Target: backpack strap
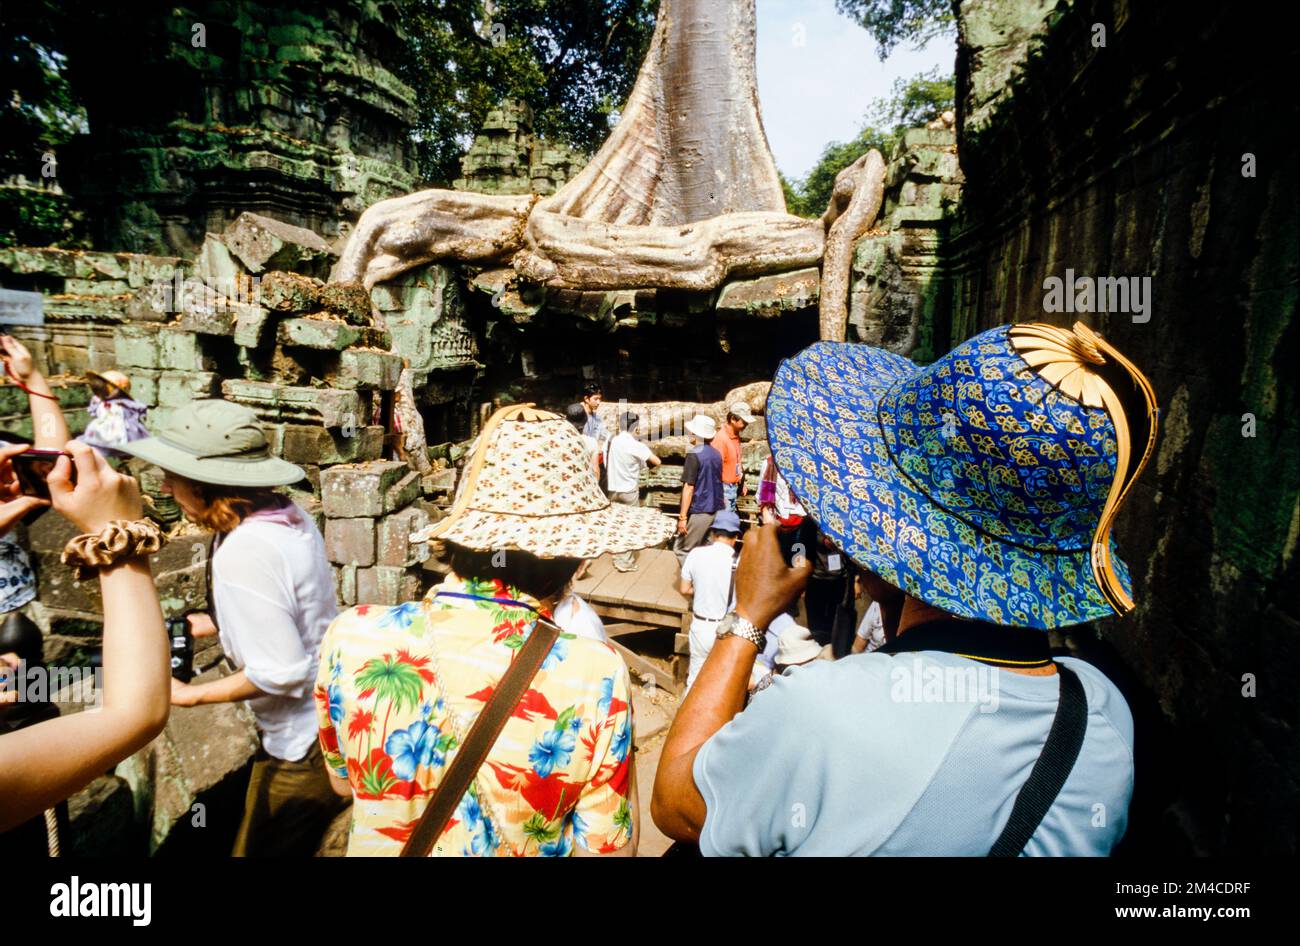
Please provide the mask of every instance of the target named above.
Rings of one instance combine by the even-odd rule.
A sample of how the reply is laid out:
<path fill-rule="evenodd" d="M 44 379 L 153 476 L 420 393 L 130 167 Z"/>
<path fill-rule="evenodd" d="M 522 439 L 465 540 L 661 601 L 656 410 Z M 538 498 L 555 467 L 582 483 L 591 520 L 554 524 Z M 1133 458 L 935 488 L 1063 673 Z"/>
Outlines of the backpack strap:
<path fill-rule="evenodd" d="M 427 857 L 483 764 L 509 718 L 538 672 L 559 635 L 560 629 L 547 620 L 540 618 L 471 727 L 400 855 L 404 857 Z"/>
<path fill-rule="evenodd" d="M 1045 744 L 1028 777 L 1017 796 L 1008 822 L 989 852 L 988 857 L 1014 857 L 1019 856 L 1054 802 L 1070 773 L 1080 752 L 1087 726 L 1087 702 L 1083 687 L 1077 675 L 1067 667 L 1057 662 L 1057 670 L 1060 681 L 1060 694 L 1057 710 Z"/>

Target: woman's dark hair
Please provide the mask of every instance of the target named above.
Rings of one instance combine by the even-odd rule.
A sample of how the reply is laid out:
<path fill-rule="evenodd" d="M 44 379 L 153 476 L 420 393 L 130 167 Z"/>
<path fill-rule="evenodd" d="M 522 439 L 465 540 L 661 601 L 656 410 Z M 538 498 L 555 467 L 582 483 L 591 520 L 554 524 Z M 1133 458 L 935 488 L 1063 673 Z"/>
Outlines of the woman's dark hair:
<path fill-rule="evenodd" d="M 560 593 L 570 583 L 582 560 L 577 558 L 542 558 L 527 552 L 517 550 L 483 551 L 473 550 L 452 542 L 445 542 L 444 554 L 453 573 L 464 579 L 498 579 L 542 601 Z"/>
<path fill-rule="evenodd" d="M 569 404 L 565 411 L 566 417 L 573 426 L 581 432 L 583 431 L 588 420 L 588 416 L 585 407 L 580 403 Z"/>
<path fill-rule="evenodd" d="M 603 390 L 601 385 L 596 382 L 587 382 L 583 388 L 583 396 L 584 398 L 599 394 L 603 395 Z"/>

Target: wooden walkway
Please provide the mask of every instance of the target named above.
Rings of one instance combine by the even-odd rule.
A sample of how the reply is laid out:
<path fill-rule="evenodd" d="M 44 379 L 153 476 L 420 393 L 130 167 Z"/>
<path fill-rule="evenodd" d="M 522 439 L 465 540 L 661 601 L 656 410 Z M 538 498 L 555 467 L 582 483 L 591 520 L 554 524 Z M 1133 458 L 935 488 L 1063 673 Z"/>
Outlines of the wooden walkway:
<path fill-rule="evenodd" d="M 619 622 L 630 622 L 668 628 L 676 631 L 682 627 L 682 615 L 689 612 L 689 602 L 676 590 L 680 571 L 676 556 L 668 549 L 651 549 L 638 552 L 636 571 L 624 573 L 614 570 L 612 556 L 605 555 L 591 562 L 586 576 L 574 585 L 574 590 L 604 618 Z"/>
<path fill-rule="evenodd" d="M 690 602 L 677 591 L 680 569 L 675 555 L 665 548 L 639 551 L 636 571 L 623 573 L 614 569 L 612 557 L 607 554 L 591 562 L 584 578 L 574 583 L 573 590 L 591 605 L 604 621 L 612 644 L 632 669 L 643 677 L 653 677 L 657 685 L 680 695 L 685 673 L 685 636 L 682 632 L 689 628 Z M 626 635 L 656 630 L 674 634 L 674 672 L 669 672 L 628 649 L 618 638 Z"/>

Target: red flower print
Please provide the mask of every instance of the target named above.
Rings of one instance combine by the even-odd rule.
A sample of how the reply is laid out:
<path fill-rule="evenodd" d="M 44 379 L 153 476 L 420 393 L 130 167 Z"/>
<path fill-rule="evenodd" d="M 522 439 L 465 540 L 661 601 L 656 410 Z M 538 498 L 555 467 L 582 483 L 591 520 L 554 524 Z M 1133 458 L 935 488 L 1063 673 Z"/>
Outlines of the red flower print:
<path fill-rule="evenodd" d="M 333 727 L 319 730 L 319 738 L 324 752 L 328 753 L 337 754 L 339 749 L 337 734 Z"/>
<path fill-rule="evenodd" d="M 627 797 L 630 780 L 630 766 L 631 752 L 622 761 L 611 763 L 601 766 L 591 779 L 590 786 L 596 788 L 608 783 L 611 789 L 620 796 Z"/>
<path fill-rule="evenodd" d="M 400 823 L 390 827 L 384 827 L 376 829 L 378 833 L 384 835 L 404 844 L 411 837 L 419 819 L 403 823 Z"/>
<path fill-rule="evenodd" d="M 593 761 L 600 734 L 604 729 L 612 725 L 613 717 L 608 715 L 601 722 L 590 725 L 586 734 L 581 739 L 582 744 L 586 750 L 586 761 Z"/>
<path fill-rule="evenodd" d="M 558 714 L 543 694 L 536 690 L 528 689 L 511 715 L 527 722 L 533 722 L 537 715 L 550 720 L 558 720 Z M 468 699 L 476 700 L 486 703 L 491 697 L 495 687 L 487 687 L 477 692 L 468 695 Z"/>
<path fill-rule="evenodd" d="M 430 663 L 430 658 L 426 657 L 416 658 L 404 649 L 400 649 L 397 653 L 397 663 L 406 664 L 416 668 L 421 678 L 428 683 L 433 683 L 435 679 L 434 673 L 424 668 Z"/>
<path fill-rule="evenodd" d="M 493 629 L 493 639 L 495 643 L 499 643 L 515 635 L 522 635 L 524 628 L 529 624 L 528 620 L 523 618 L 514 621 L 506 620 L 497 625 Z"/>
<path fill-rule="evenodd" d="M 349 739 L 353 739 L 369 730 L 373 721 L 373 713 L 365 711 L 358 711 L 349 723 L 348 730 L 348 735 Z"/>

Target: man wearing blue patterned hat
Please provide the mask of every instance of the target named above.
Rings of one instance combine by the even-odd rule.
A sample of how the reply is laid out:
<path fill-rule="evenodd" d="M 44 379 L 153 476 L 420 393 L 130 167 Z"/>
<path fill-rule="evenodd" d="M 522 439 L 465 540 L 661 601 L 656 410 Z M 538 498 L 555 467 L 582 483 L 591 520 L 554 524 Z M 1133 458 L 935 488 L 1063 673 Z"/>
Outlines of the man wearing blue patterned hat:
<path fill-rule="evenodd" d="M 767 625 L 802 590 L 810 565 L 786 566 L 771 528 L 751 531 L 737 571 L 737 602 L 669 733 L 656 780 L 652 813 L 663 832 L 715 855 L 1107 855 L 1124 834 L 1133 786 L 1133 720 L 1121 693 L 1098 670 L 1075 658 L 1053 659 L 1045 632 L 1133 610 L 1130 578 L 1109 534 L 1116 514 L 1153 450 L 1158 413 L 1149 383 L 1128 360 L 1089 328 L 1025 324 L 983 332 L 927 368 L 867 345 L 819 342 L 780 365 L 767 404 L 767 433 L 780 472 L 822 530 L 851 558 L 905 594 L 896 641 L 872 653 L 855 655 L 777 680 L 742 713 L 745 683 Z"/>

